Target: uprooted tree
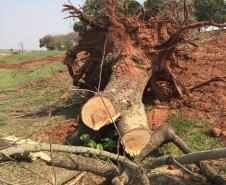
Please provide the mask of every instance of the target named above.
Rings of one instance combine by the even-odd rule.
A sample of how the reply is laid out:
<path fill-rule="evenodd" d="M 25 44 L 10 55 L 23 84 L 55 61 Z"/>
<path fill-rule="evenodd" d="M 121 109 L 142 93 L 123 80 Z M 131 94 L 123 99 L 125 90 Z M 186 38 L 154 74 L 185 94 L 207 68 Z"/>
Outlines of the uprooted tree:
<path fill-rule="evenodd" d="M 98 160 L 75 155 L 73 161 L 51 161 L 50 163 L 58 166 L 71 169 L 84 170 L 104 176 L 111 179 L 113 184 L 149 184 L 146 169 L 152 169 L 163 164 L 176 164 L 183 163 L 183 159 L 169 157 L 161 158 L 150 163 L 142 163 L 149 153 L 165 142 L 172 142 L 186 154 L 193 152 L 165 123 L 152 133 L 149 128 L 143 100 L 147 94 L 152 94 L 157 99 L 161 100 L 163 95 L 161 87 L 158 85 L 158 81 L 165 81 L 170 85 L 171 93 L 180 98 L 189 99 L 191 91 L 186 87 L 176 71 L 184 67 L 180 64 L 186 56 L 185 47 L 196 46 L 189 37 L 189 30 L 209 25 L 221 27 L 226 26 L 221 24 L 216 24 L 211 21 L 192 23 L 189 21 L 189 7 L 187 1 L 185 0 L 178 3 L 172 2 L 170 11 L 153 14 L 150 8 L 139 6 L 134 14 L 129 13 L 128 9 L 130 1 L 124 1 L 119 7 L 116 0 L 105 0 L 103 5 L 103 9 L 95 19 L 91 16 L 86 14 L 81 10 L 70 4 L 65 4 L 63 11 L 69 12 L 69 17 L 75 17 L 79 19 L 83 25 L 80 30 L 79 35 L 80 39 L 78 45 L 67 52 L 66 56 L 64 61 L 73 80 L 73 84 L 83 90 L 95 94 L 84 105 L 81 110 L 81 123 L 75 134 L 70 139 L 71 143 L 78 145 L 81 135 L 85 129 L 89 131 L 94 130 L 93 134 L 98 137 L 102 134 L 101 130 L 109 124 L 113 124 L 118 133 L 122 149 L 132 157 L 136 156 L 133 162 L 124 156 L 114 154 L 103 151 L 81 147 L 64 146 L 52 145 L 52 151 L 74 153 L 74 154 L 85 153 L 100 155 L 119 162 L 118 171 L 113 165 L 104 163 Z M 199 162 L 207 158 L 200 157 L 186 162 L 194 162 L 203 169 L 203 173 L 208 179 L 216 184 L 225 184 L 225 180 L 220 176 L 216 175 L 205 163 Z M 50 150 L 48 145 L 39 145 L 32 147 L 23 147 L 16 149 L 5 149 L 0 152 L 7 157 L 16 153 L 44 151 Z M 225 149 L 218 151 L 219 155 L 209 156 L 209 160 L 219 157 L 225 157 Z M 109 129 L 105 129 L 103 133 L 108 134 Z"/>
<path fill-rule="evenodd" d="M 118 120 L 117 128 L 122 141 L 125 151 L 132 156 L 136 156 L 147 144 L 151 138 L 143 102 L 142 103 L 143 96 L 150 91 L 161 99 L 162 90 L 157 85 L 158 80 L 165 80 L 171 84 L 173 93 L 181 98 L 189 98 L 190 94 L 189 89 L 186 88 L 175 71 L 175 68 L 182 68 L 180 62 L 185 53 L 180 50 L 184 50 L 183 45 L 195 45 L 189 37 L 188 30 L 207 25 L 217 25 L 210 21 L 187 24 L 189 9 L 185 0 L 183 14 L 178 14 L 166 10 L 164 16 L 147 16 L 148 13 L 141 7 L 135 16 L 130 16 L 126 13 L 129 1 L 125 1 L 123 14 L 118 10 L 116 1 L 110 0 L 104 3 L 105 12 L 96 20 L 88 16 L 72 5 L 64 5 L 64 11 L 68 11 L 71 17 L 76 17 L 90 27 L 80 30 L 80 40 L 78 46 L 68 52 L 65 61 L 75 86 L 79 86 L 86 89 L 97 91 L 102 90 L 88 101 L 83 107 L 81 111 L 81 119 L 85 125 L 94 130 L 98 130 L 108 124 Z M 84 52 L 83 62 L 80 62 L 78 54 Z M 170 5 L 176 8 L 176 3 Z M 183 15 L 183 20 L 181 19 L 181 15 Z M 177 8 L 181 9 L 181 5 Z"/>

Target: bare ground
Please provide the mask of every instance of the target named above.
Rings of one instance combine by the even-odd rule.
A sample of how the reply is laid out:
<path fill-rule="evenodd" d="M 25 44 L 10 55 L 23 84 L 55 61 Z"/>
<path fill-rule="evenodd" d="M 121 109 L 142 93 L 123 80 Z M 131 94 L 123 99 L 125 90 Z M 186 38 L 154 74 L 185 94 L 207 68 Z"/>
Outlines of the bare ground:
<path fill-rule="evenodd" d="M 64 57 L 65 56 L 60 55 L 58 56 L 50 56 L 43 58 L 35 60 L 27 61 L 23 62 L 19 64 L 8 64 L 0 63 L 0 69 L 15 69 L 29 67 L 39 65 L 43 65 L 50 64 L 56 62 L 62 61 Z"/>

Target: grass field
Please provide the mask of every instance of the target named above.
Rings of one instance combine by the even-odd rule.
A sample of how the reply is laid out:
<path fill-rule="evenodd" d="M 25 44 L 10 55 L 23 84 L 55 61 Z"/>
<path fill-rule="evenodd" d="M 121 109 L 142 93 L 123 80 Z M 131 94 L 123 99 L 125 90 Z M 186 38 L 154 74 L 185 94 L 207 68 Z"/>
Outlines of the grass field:
<path fill-rule="evenodd" d="M 0 69 L 1 74 L 0 75 L 0 89 L 3 90 L 13 88 L 17 88 L 20 86 L 25 85 L 30 82 L 36 80 L 36 81 L 39 80 L 52 76 L 52 71 L 56 72 L 61 70 L 65 68 L 65 67 L 62 62 L 58 62 L 58 63 L 49 64 L 49 65 L 40 66 L 36 66 L 31 68 L 19 69 Z"/>
<path fill-rule="evenodd" d="M 12 64 L 19 64 L 19 63 L 31 60 L 35 60 L 40 59 L 44 57 L 51 56 L 62 55 L 66 52 L 64 51 L 38 51 L 36 52 L 27 52 L 16 54 L 3 53 L 1 54 L 0 52 L 0 61 L 1 63 Z"/>
<path fill-rule="evenodd" d="M 32 131 L 36 129 L 37 123 L 39 126 L 41 122 L 46 119 L 46 116 L 41 117 L 23 118 L 16 118 L 15 115 L 21 115 L 26 114 L 29 112 L 34 112 L 44 107 L 48 107 L 48 105 L 58 100 L 64 94 L 68 91 L 68 84 L 71 84 L 69 76 L 67 72 L 66 67 L 61 61 L 57 61 L 50 64 L 35 65 L 27 66 L 22 68 L 4 69 L 0 69 L 0 129 L 5 135 L 12 134 L 18 136 L 25 135 Z M 19 64 L 23 62 L 38 59 L 42 59 L 43 57 L 50 56 L 62 55 L 66 52 L 62 51 L 42 51 L 44 52 L 28 53 L 0 57 L 0 60 L 8 64 Z M 52 118 L 56 120 L 61 120 L 68 116 L 68 113 L 60 113 Z M 22 128 L 26 127 L 26 129 Z"/>

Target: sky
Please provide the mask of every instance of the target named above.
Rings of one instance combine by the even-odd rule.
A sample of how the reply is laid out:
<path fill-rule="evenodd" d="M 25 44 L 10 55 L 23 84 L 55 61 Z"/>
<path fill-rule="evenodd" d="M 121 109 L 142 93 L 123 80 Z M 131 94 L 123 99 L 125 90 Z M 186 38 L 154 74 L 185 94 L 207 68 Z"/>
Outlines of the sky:
<path fill-rule="evenodd" d="M 18 49 L 19 47 L 18 43 L 22 40 L 25 50 L 35 50 L 39 49 L 39 39 L 48 34 L 61 34 L 68 33 L 73 31 L 72 26 L 72 20 L 63 20 L 68 14 L 60 12 L 64 3 L 67 3 L 67 0 L 0 0 L 0 49 Z M 82 4 L 84 0 L 72 0 L 75 5 Z"/>
<path fill-rule="evenodd" d="M 68 33 L 73 31 L 72 27 L 73 21 L 69 19 L 65 20 L 64 18 L 68 14 L 60 12 L 63 4 L 69 2 L 66 0 L 0 0 L 0 49 L 19 49 L 18 43 L 22 41 L 24 46 L 25 50 L 39 50 L 39 39 L 48 34 L 61 34 Z M 70 0 L 75 5 L 82 5 L 84 2 L 84 0 Z M 142 0 L 139 1 L 142 2 Z"/>

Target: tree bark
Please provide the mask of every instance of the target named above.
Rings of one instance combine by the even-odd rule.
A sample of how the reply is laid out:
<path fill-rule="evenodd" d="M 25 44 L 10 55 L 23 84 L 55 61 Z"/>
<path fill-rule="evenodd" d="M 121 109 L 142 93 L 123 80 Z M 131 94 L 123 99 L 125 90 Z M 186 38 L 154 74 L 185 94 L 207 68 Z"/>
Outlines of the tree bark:
<path fill-rule="evenodd" d="M 142 151 L 138 156 L 134 158 L 133 163 L 134 161 L 137 165 L 138 164 L 144 160 L 150 153 L 151 152 L 156 149 L 161 145 L 164 143 L 169 142 L 171 139 L 171 134 L 170 136 L 169 131 L 170 127 L 166 124 L 165 123 L 163 124 L 151 134 L 151 139 L 144 149 Z"/>
<path fill-rule="evenodd" d="M 83 107 L 81 113 L 83 122 L 89 127 L 95 130 L 97 130 L 110 122 L 114 122 L 117 117 L 120 116 L 119 121 L 117 125 L 120 136 L 126 152 L 133 156 L 138 155 L 142 149 L 146 146 L 150 139 L 150 134 L 148 126 L 147 121 L 144 104 L 142 102 L 143 93 L 151 74 L 147 70 L 144 63 L 139 65 L 130 58 L 126 58 L 120 61 L 119 61 L 117 65 L 113 67 L 113 71 L 109 82 L 106 88 L 101 92 L 99 94 L 100 97 L 96 96 L 90 99 Z"/>
<path fill-rule="evenodd" d="M 115 166 L 109 163 L 99 160 L 94 159 L 92 158 L 75 155 L 73 155 L 69 158 L 64 158 L 63 160 L 59 160 L 55 159 L 50 163 L 48 164 L 50 165 L 54 164 L 54 166 L 64 168 L 71 170 L 81 171 L 85 171 L 89 172 L 105 177 L 112 178 L 118 174 L 117 170 Z"/>
<path fill-rule="evenodd" d="M 158 167 L 159 167 L 166 164 L 169 165 L 173 164 L 173 160 L 171 160 L 172 158 L 174 159 L 181 164 L 197 163 L 201 161 L 218 159 L 222 158 L 226 158 L 226 148 L 222 148 L 220 149 L 212 150 L 197 152 L 182 155 L 177 157 L 173 157 L 168 155 L 152 160 L 148 162 L 146 161 L 144 165 L 142 165 L 144 168 L 151 169 Z"/>

